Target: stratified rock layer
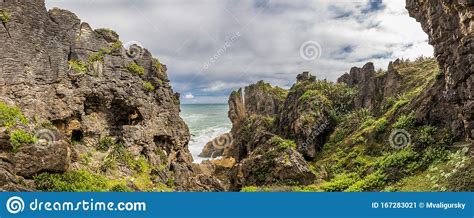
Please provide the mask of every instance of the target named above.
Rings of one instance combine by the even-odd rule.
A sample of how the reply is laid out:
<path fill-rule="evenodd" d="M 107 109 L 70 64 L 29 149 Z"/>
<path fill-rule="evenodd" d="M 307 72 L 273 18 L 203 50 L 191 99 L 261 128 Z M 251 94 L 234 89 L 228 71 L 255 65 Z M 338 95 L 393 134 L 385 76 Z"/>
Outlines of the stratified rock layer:
<path fill-rule="evenodd" d="M 453 133 L 471 140 L 474 140 L 474 72 L 474 1 L 470 0 L 406 0 L 406 6 L 410 15 L 420 22 L 423 29 L 429 36 L 429 43 L 433 45 L 435 54 L 434 54 L 438 61 L 444 77 L 443 81 L 438 83 L 432 88 L 426 92 L 424 98 L 415 105 L 419 117 L 424 118 L 428 122 L 443 122 L 447 126 L 454 130 Z"/>
<path fill-rule="evenodd" d="M 146 158 L 150 164 L 163 170 L 158 174 L 158 181 L 163 183 L 173 179 L 176 190 L 205 190 L 210 188 L 202 185 L 195 186 L 192 158 L 187 147 L 190 136 L 187 126 L 179 116 L 179 94 L 173 92 L 166 75 L 166 67 L 155 60 L 146 49 L 134 45 L 135 53 L 129 54 L 121 45 L 115 32 L 103 29 L 94 31 L 87 23 L 82 22 L 72 12 L 59 9 L 46 10 L 44 0 L 6 0 L 0 2 L 0 8 L 10 15 L 8 21 L 0 26 L 0 39 L 2 43 L 0 50 L 0 100 L 20 108 L 27 117 L 50 122 L 70 141 L 81 141 L 86 148 L 77 150 L 75 146 L 71 146 L 72 151 L 61 149 L 52 153 L 40 148 L 25 148 L 13 157 L 3 155 L 0 167 L 7 167 L 5 172 L 18 173 L 23 176 L 30 177 L 39 172 L 63 172 L 68 165 L 57 166 L 61 157 L 79 156 L 84 152 L 94 151 L 101 137 L 110 137 L 126 145 L 126 149 L 135 157 L 141 156 Z M 38 166 L 38 154 L 59 158 L 57 163 L 50 166 Z M 12 171 L 9 161 L 14 162 L 18 160 L 16 172 Z M 0 185 L 10 183 L 9 176 L 5 176 L 3 180 Z M 146 89 L 144 83 L 151 84 L 155 89 Z M 131 69 L 132 65 L 142 69 Z M 72 165 L 77 168 L 77 164 Z"/>

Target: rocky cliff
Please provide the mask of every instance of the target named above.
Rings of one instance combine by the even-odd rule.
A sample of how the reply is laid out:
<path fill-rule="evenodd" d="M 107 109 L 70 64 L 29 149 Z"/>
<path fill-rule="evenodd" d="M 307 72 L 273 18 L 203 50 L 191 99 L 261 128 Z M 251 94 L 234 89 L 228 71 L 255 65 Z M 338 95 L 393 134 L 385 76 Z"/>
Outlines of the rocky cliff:
<path fill-rule="evenodd" d="M 435 58 L 420 57 L 415 60 L 397 59 L 389 64 L 388 69 L 376 71 L 372 62 L 360 67 L 355 67 L 339 78 L 337 83 L 320 80 L 306 72 L 297 76 L 297 81 L 287 93 L 261 82 L 232 93 L 229 99 L 229 117 L 233 124 L 230 141 L 222 153 L 224 159 L 207 163 L 212 172 L 224 181 L 231 190 L 254 191 L 444 191 L 474 191 L 472 166 L 473 162 L 472 124 L 473 110 L 472 95 L 473 75 L 473 42 L 472 1 L 417 1 L 407 0 L 409 14 L 419 20 L 435 48 Z M 207 147 L 214 147 L 215 143 L 209 143 Z"/>
<path fill-rule="evenodd" d="M 474 140 L 474 100 L 473 102 L 474 79 L 474 1 L 470 0 L 434 0 L 430 1 L 418 0 L 406 0 L 406 7 L 410 15 L 420 22 L 423 29 L 429 36 L 429 42 L 434 48 L 434 54 L 440 66 L 443 79 L 425 93 L 424 97 L 413 106 L 417 108 L 417 115 L 428 122 L 442 122 L 455 131 L 457 135 L 462 136 L 470 140 Z"/>
<path fill-rule="evenodd" d="M 269 125 L 272 121 L 273 117 L 280 113 L 287 91 L 279 87 L 274 87 L 269 84 L 262 81 L 260 81 L 254 84 L 234 92 L 230 95 L 228 102 L 229 106 L 229 110 L 228 115 L 233 125 L 231 131 L 232 143 L 225 147 L 224 155 L 233 157 L 239 160 L 245 158 L 249 153 L 255 149 L 254 145 L 263 138 L 265 138 L 265 135 L 270 132 Z M 249 136 L 245 131 L 249 129 L 249 126 L 252 126 L 252 129 L 260 131 L 254 131 L 262 134 Z"/>
<path fill-rule="evenodd" d="M 177 190 L 210 190 L 205 184 L 209 179 L 200 177 L 192 163 L 192 158 L 187 147 L 190 136 L 187 126 L 179 116 L 179 94 L 173 92 L 169 84 L 166 69 L 149 51 L 136 45 L 125 49 L 114 31 L 106 29 L 95 30 L 69 11 L 58 9 L 47 11 L 43 0 L 0 0 L 2 23 L 0 27 L 0 97 L 4 118 L 13 111 L 22 110 L 16 115 L 23 118 L 8 125 L 4 122 L 0 131 L 1 154 L 0 173 L 4 175 L 0 181 L 0 188 L 7 190 L 46 188 L 54 189 L 56 187 L 39 187 L 39 178 L 53 180 L 53 174 L 83 171 L 98 177 L 105 176 L 107 180 L 114 180 L 133 189 L 144 190 L 159 190 L 164 186 Z M 38 140 L 47 141 L 46 146 L 39 144 Z M 28 140 L 24 140 L 27 135 L 35 136 Z M 11 137 L 19 143 L 10 143 Z"/>
<path fill-rule="evenodd" d="M 472 157 L 469 157 L 470 142 L 463 142 L 463 138 L 456 134 L 458 130 L 443 124 L 450 121 L 448 116 L 442 117 L 443 121 L 427 120 L 417 116 L 417 108 L 413 106 L 443 80 L 442 72 L 434 58 L 421 57 L 415 60 L 396 60 L 390 63 L 387 70 L 375 71 L 373 63 L 368 63 L 361 68 L 355 67 L 339 78 L 337 83 L 318 79 L 306 72 L 297 76 L 297 81 L 285 95 L 278 95 L 270 85 L 260 82 L 245 88 L 245 96 L 262 96 L 250 99 L 243 95 L 242 89 L 231 94 L 229 98 L 229 116 L 233 124 L 231 139 L 224 150 L 222 160 L 206 163 L 228 186 L 230 190 L 277 191 L 369 191 L 392 190 L 418 191 L 423 190 L 470 190 L 474 188 L 472 182 L 461 182 L 472 175 L 471 171 L 459 176 L 472 165 Z M 422 176 L 436 171 L 435 179 L 419 187 L 414 187 Z M 438 178 L 439 175 L 448 171 L 452 173 L 449 177 Z M 275 102 L 277 98 L 279 107 L 267 102 Z M 267 95 L 255 95 L 265 90 Z M 257 105 L 268 105 L 265 110 Z M 439 166 L 445 170 L 438 170 Z M 208 145 L 214 146 L 215 142 Z"/>

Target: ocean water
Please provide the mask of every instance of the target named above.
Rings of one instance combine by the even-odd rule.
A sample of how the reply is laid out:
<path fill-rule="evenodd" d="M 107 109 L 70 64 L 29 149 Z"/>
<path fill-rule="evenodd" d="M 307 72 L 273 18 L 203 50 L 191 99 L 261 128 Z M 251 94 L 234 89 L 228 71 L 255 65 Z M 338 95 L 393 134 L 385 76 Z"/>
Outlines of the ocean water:
<path fill-rule="evenodd" d="M 187 124 L 190 130 L 191 135 L 191 139 L 189 145 L 189 149 L 193 157 L 195 163 L 199 163 L 203 160 L 209 159 L 205 158 L 198 157 L 206 143 L 219 136 L 230 131 L 232 125 L 230 121 L 227 116 L 228 109 L 228 105 L 214 105 L 181 105 L 181 116 Z"/>

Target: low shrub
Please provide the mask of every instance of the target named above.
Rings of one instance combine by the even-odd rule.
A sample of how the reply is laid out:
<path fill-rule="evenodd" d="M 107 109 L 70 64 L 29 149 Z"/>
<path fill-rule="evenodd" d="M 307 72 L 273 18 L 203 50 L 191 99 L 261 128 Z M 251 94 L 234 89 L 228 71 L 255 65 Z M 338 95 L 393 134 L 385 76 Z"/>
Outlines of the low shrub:
<path fill-rule="evenodd" d="M 345 190 L 351 192 L 372 191 L 378 190 L 384 186 L 386 182 L 386 177 L 381 171 L 377 171 L 373 173 L 356 182 L 347 189 Z"/>
<path fill-rule="evenodd" d="M 9 22 L 10 18 L 10 14 L 7 12 L 3 10 L 0 10 L 0 20 L 3 21 L 1 22 L 5 24 Z"/>
<path fill-rule="evenodd" d="M 358 180 L 360 179 L 358 175 L 355 173 L 350 173 L 348 174 L 340 174 L 338 175 L 333 179 L 331 181 L 322 183 L 320 187 L 323 191 L 343 191 L 349 187 L 353 184 Z"/>
<path fill-rule="evenodd" d="M 290 140 L 286 140 L 281 138 L 278 136 L 274 136 L 269 140 L 269 144 L 276 146 L 281 149 L 291 148 L 296 149 L 297 146 L 295 142 Z"/>
<path fill-rule="evenodd" d="M 437 144 L 437 141 L 435 136 L 437 131 L 437 129 L 436 127 L 428 126 L 422 126 L 419 132 L 420 132 L 417 138 L 416 139 L 417 143 L 418 143 L 424 146 L 428 146 Z"/>
<path fill-rule="evenodd" d="M 388 124 L 388 120 L 385 118 L 383 117 L 381 118 L 376 121 L 375 121 L 374 125 L 374 129 L 376 133 L 381 133 L 385 132 L 386 128 L 387 130 Z"/>
<path fill-rule="evenodd" d="M 23 144 L 28 144 L 35 143 L 38 139 L 36 138 L 32 135 L 22 130 L 15 130 L 10 133 L 10 141 L 13 147 L 13 152 L 16 153 Z"/>
<path fill-rule="evenodd" d="M 310 185 L 306 186 L 297 186 L 293 187 L 293 190 L 291 191 L 298 192 L 320 192 L 321 190 L 318 186 L 314 185 Z"/>
<path fill-rule="evenodd" d="M 110 192 L 133 192 L 133 190 L 129 187 L 124 184 L 118 184 L 114 186 L 110 189 Z"/>
<path fill-rule="evenodd" d="M 119 51 L 121 50 L 123 46 L 122 42 L 118 41 L 117 41 L 111 44 L 113 45 L 110 46 L 110 50 L 109 54 L 110 53 L 114 51 Z"/>
<path fill-rule="evenodd" d="M 97 52 L 89 56 L 88 61 L 88 65 L 91 66 L 96 62 L 100 62 L 103 63 L 106 54 L 110 53 L 111 52 L 107 49 L 102 48 Z"/>
<path fill-rule="evenodd" d="M 112 147 L 115 143 L 114 139 L 110 137 L 101 137 L 99 140 L 98 146 L 98 150 L 103 151 L 108 151 L 110 147 Z"/>
<path fill-rule="evenodd" d="M 79 60 L 71 60 L 68 62 L 69 64 L 70 69 L 74 71 L 75 73 L 80 74 L 85 73 L 89 70 L 88 69 L 87 65 L 83 62 Z"/>
<path fill-rule="evenodd" d="M 44 173 L 37 175 L 33 177 L 35 183 L 36 189 L 43 191 L 56 192 L 103 192 L 108 191 L 108 180 L 103 176 L 91 173 L 82 169 L 77 171 L 71 171 L 64 174 L 56 174 Z"/>
<path fill-rule="evenodd" d="M 248 186 L 241 188 L 241 190 L 239 191 L 244 192 L 259 192 L 259 188 L 255 186 Z"/>
<path fill-rule="evenodd" d="M 154 60 L 153 58 L 153 66 L 154 70 L 158 72 L 159 73 L 161 73 L 163 65 L 162 67 L 162 65 L 159 60 L 155 58 Z"/>
<path fill-rule="evenodd" d="M 410 128 L 414 126 L 416 120 L 413 114 L 408 114 L 410 115 L 401 115 L 397 120 L 392 126 L 393 128 L 398 129 L 405 129 Z"/>
<path fill-rule="evenodd" d="M 25 125 L 29 122 L 28 121 L 21 111 L 16 107 L 9 106 L 3 102 L 0 101 L 0 126 L 3 126 L 9 128 L 20 123 Z"/>
<path fill-rule="evenodd" d="M 128 72 L 133 74 L 144 75 L 145 71 L 145 69 L 141 66 L 134 62 L 132 62 L 126 67 L 128 68 L 126 68 Z"/>
<path fill-rule="evenodd" d="M 152 92 L 156 89 L 155 88 L 152 83 L 148 82 L 149 81 L 144 81 L 143 84 L 144 87 L 147 92 Z"/>
<path fill-rule="evenodd" d="M 420 157 L 420 154 L 415 151 L 410 147 L 408 147 L 403 149 L 396 152 L 387 154 L 381 157 L 380 161 L 377 164 L 377 168 L 379 169 L 388 176 L 388 179 L 395 180 L 399 179 L 401 177 L 405 176 L 410 175 L 421 167 L 422 165 L 418 158 Z"/>

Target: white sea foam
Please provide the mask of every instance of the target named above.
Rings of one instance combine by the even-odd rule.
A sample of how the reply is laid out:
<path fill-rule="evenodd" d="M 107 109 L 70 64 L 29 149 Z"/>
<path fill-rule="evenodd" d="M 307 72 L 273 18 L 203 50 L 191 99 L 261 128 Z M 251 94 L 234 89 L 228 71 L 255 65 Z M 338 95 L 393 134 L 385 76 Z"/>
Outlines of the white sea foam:
<path fill-rule="evenodd" d="M 230 131 L 231 125 L 230 121 L 227 117 L 227 112 L 228 108 L 227 105 L 182 105 L 182 111 L 181 116 L 187 124 L 190 130 L 191 135 L 191 139 L 188 146 L 191 153 L 195 162 L 199 163 L 210 158 L 204 158 L 198 157 L 204 147 L 206 143 L 221 135 Z"/>
<path fill-rule="evenodd" d="M 209 128 L 199 131 L 191 137 L 191 140 L 188 147 L 194 159 L 194 162 L 200 163 L 201 161 L 209 159 L 210 158 L 206 158 L 198 157 L 199 153 L 200 154 L 206 143 L 221 135 L 230 131 L 230 128 L 226 126 L 219 126 L 221 127 Z"/>

